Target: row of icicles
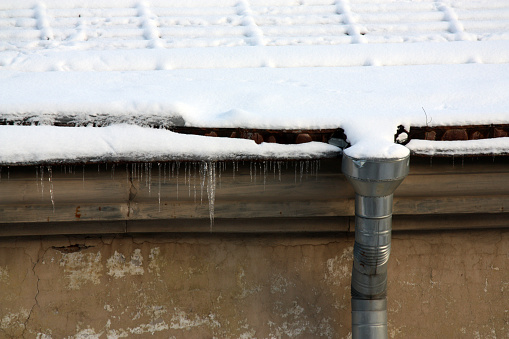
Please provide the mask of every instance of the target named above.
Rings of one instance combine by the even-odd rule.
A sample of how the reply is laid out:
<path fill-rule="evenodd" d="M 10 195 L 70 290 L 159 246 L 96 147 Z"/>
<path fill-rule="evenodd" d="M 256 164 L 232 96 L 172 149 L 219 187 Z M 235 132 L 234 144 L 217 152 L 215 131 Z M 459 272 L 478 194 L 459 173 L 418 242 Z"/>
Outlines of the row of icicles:
<path fill-rule="evenodd" d="M 176 198 L 179 199 L 179 187 L 182 183 L 182 178 L 190 198 L 194 192 L 194 202 L 197 203 L 197 192 L 199 186 L 200 198 L 200 205 L 203 205 L 203 196 L 206 191 L 209 208 L 210 228 L 211 232 L 214 224 L 214 214 L 216 191 L 218 185 L 221 189 L 222 177 L 225 173 L 231 173 L 234 181 L 239 172 L 239 166 L 244 167 L 248 163 L 251 183 L 256 184 L 263 182 L 264 190 L 268 179 L 281 182 L 283 171 L 293 170 L 295 184 L 302 181 L 304 176 L 317 176 L 320 165 L 320 160 L 304 160 L 300 161 L 216 161 L 182 162 L 178 161 L 164 162 L 153 162 L 118 164 L 97 164 L 98 173 L 109 171 L 112 180 L 119 179 L 119 170 L 125 169 L 125 179 L 130 185 L 137 181 L 139 185 L 138 189 L 146 188 L 151 197 L 153 185 L 157 185 L 158 210 L 161 211 L 161 185 L 165 185 L 174 181 L 176 188 Z M 53 211 L 55 213 L 55 198 L 53 174 L 54 170 L 59 168 L 61 173 L 72 175 L 81 174 L 83 188 L 85 188 L 86 176 L 86 169 L 93 165 L 57 165 L 55 166 L 35 166 L 35 177 L 38 191 L 43 200 L 46 188 L 48 187 Z M 10 180 L 11 167 L 7 167 L 7 180 Z M 2 167 L 0 167 L 0 181 L 2 181 Z"/>

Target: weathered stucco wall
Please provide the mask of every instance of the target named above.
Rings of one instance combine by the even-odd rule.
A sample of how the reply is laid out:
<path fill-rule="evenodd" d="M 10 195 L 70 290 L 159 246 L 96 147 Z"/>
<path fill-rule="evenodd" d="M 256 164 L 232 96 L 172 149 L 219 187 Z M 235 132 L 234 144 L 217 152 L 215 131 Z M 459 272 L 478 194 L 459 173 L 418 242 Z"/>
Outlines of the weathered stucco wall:
<path fill-rule="evenodd" d="M 0 238 L 0 338 L 143 338 L 350 338 L 350 278 L 353 237 L 344 235 L 299 236 L 171 235 L 143 236 L 130 236 L 14 238 Z M 509 338 L 509 229 L 495 230 L 394 234 L 389 271 L 389 337 L 396 338 Z"/>

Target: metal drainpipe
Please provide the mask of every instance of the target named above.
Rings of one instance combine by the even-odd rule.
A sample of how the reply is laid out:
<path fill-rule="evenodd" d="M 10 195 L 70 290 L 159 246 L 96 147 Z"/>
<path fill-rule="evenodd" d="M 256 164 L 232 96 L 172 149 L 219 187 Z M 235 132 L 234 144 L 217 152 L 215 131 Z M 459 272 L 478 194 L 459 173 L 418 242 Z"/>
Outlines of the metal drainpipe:
<path fill-rule="evenodd" d="M 352 303 L 352 339 L 383 338 L 388 338 L 387 323 L 387 268 L 391 243 L 391 236 L 393 193 L 409 172 L 409 156 L 399 159 L 356 159 L 344 154 L 342 164 L 342 170 L 348 180 L 353 186 L 356 193 L 355 204 L 355 233 L 354 256 L 351 287 Z"/>

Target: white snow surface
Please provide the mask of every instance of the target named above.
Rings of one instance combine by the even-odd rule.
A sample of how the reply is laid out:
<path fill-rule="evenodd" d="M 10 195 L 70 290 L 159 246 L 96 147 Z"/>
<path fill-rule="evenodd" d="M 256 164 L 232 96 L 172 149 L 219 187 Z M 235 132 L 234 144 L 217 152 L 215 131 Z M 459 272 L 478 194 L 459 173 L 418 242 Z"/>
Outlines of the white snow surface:
<path fill-rule="evenodd" d="M 509 154 L 509 137 L 503 137 L 501 138 L 460 141 L 439 141 L 417 140 L 412 140 L 406 145 L 411 151 L 421 155 L 435 156 L 474 155 L 505 155 Z"/>
<path fill-rule="evenodd" d="M 285 145 L 269 143 L 264 143 L 257 145 L 253 140 L 208 137 L 178 134 L 162 129 L 145 128 L 132 125 L 121 124 L 101 128 L 87 127 L 25 126 L 0 126 L 0 163 L 7 165 L 22 163 L 23 164 L 52 163 L 119 161 L 153 161 L 186 160 L 201 161 L 214 160 L 273 159 L 310 159 L 336 156 L 340 152 L 339 148 L 325 143 L 313 142 L 302 144 Z"/>
<path fill-rule="evenodd" d="M 46 125 L 65 120 L 82 127 L 95 122 L 111 126 L 107 128 L 8 127 L 0 127 L 0 163 L 31 163 L 57 161 L 110 160 L 186 159 L 237 158 L 245 152 L 245 158 L 308 158 L 313 151 L 318 157 L 340 151 L 327 145 L 313 146 L 258 145 L 246 140 L 182 136 L 171 132 L 134 126 L 171 125 L 281 129 L 343 128 L 352 146 L 344 152 L 356 158 L 376 157 L 399 158 L 408 154 L 408 148 L 393 144 L 397 126 L 501 124 L 509 121 L 509 2 L 501 0 L 442 1 L 342 0 L 210 0 L 204 1 L 56 0 L 34 1 L 20 0 L 0 3 L 0 121 L 32 122 Z M 505 153 L 500 141 L 487 140 L 480 143 L 458 143 L 451 152 L 457 154 L 492 149 L 496 154 Z M 422 154 L 442 146 L 424 141 L 418 148 Z M 80 147 L 72 147 L 64 140 L 75 140 Z"/>

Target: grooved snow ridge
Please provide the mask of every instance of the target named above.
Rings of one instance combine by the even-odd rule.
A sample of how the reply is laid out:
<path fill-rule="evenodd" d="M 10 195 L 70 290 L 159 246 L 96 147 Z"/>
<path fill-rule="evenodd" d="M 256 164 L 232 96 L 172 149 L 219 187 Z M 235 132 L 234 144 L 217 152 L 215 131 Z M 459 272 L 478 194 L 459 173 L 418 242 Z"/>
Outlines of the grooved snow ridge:
<path fill-rule="evenodd" d="M 0 4 L 0 50 L 3 54 L 0 60 L 0 68 L 11 69 L 32 70 L 30 62 L 37 63 L 29 58 L 28 64 L 23 54 L 72 53 L 87 51 L 118 51 L 147 49 L 182 49 L 211 47 L 215 48 L 255 46 L 346 46 L 354 44 L 383 45 L 394 45 L 429 42 L 447 44 L 454 41 L 467 41 L 473 43 L 490 41 L 509 40 L 509 1 L 430 1 L 408 2 L 379 1 L 375 2 L 341 0 L 337 1 L 241 1 L 207 2 L 207 7 L 183 1 L 162 2 L 158 1 L 130 2 L 110 1 L 105 5 L 95 1 L 62 1 L 48 0 L 43 2 L 21 1 L 11 5 Z M 346 65 L 387 65 L 386 59 L 374 59 L 361 55 Z M 301 66 L 292 60 L 290 52 L 285 55 L 289 58 L 287 66 L 265 60 L 240 67 L 256 67 L 267 66 L 284 67 Z M 193 64 L 177 62 L 171 65 L 159 64 L 159 68 L 195 68 L 199 66 L 195 60 Z M 506 62 L 506 60 L 486 60 L 471 56 L 470 61 L 490 63 Z M 211 64 L 206 67 L 228 67 L 227 62 L 235 67 L 237 63 L 229 60 L 221 64 Z M 388 54 L 401 55 L 399 49 L 388 46 Z M 466 61 L 447 58 L 446 63 L 462 63 Z M 409 58 L 399 61 L 399 65 L 413 64 Z M 328 63 L 320 66 L 342 66 Z M 221 50 L 222 57 L 227 52 Z"/>

